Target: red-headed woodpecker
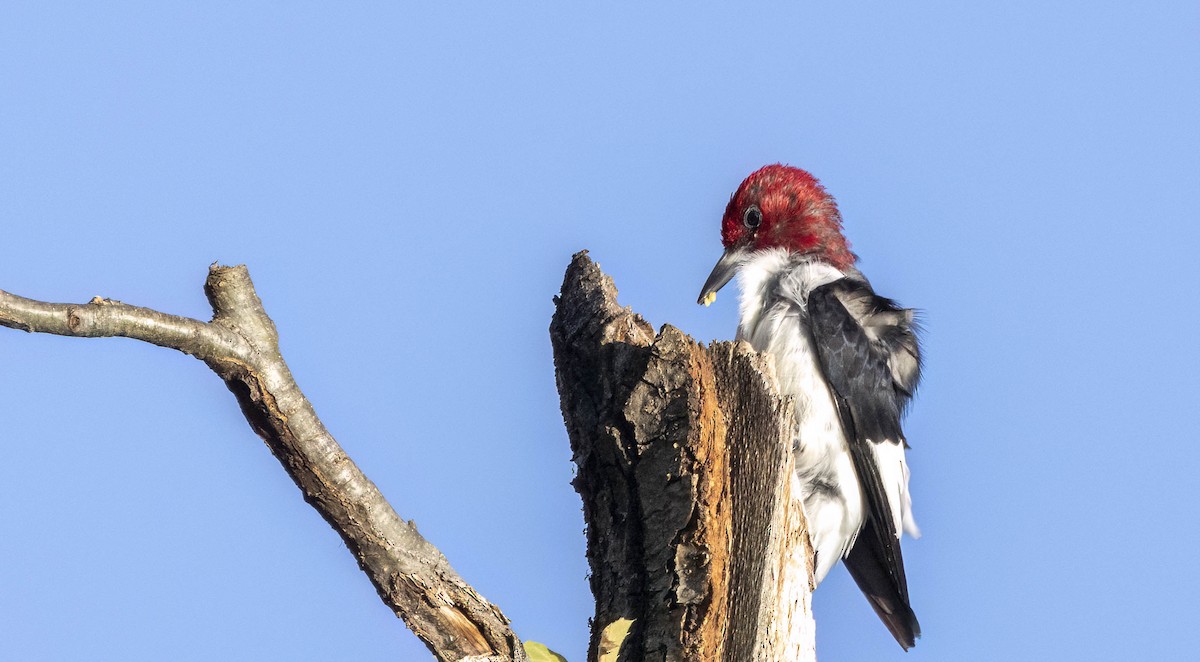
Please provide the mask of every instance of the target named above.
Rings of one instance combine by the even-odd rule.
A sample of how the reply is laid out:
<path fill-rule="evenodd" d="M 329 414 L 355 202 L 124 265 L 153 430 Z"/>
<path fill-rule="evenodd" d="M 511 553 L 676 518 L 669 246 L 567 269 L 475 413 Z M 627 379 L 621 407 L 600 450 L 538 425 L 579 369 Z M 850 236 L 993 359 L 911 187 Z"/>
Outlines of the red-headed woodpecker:
<path fill-rule="evenodd" d="M 819 584 L 839 558 L 896 639 L 907 651 L 921 632 L 910 605 L 900 545 L 901 531 L 919 536 L 912 514 L 901 418 L 919 380 L 920 358 L 913 313 L 878 295 L 855 265 L 857 258 L 842 233 L 841 217 L 834 200 L 810 173 L 790 166 L 769 165 L 751 174 L 737 189 L 725 210 L 721 232 L 725 251 L 702 288 L 699 303 L 711 304 L 718 290 L 737 275 L 742 293 L 737 336 L 772 357 L 782 391 L 793 398 L 797 422 L 793 444 L 796 462 L 795 492 L 802 500 L 816 557 L 815 579 Z"/>

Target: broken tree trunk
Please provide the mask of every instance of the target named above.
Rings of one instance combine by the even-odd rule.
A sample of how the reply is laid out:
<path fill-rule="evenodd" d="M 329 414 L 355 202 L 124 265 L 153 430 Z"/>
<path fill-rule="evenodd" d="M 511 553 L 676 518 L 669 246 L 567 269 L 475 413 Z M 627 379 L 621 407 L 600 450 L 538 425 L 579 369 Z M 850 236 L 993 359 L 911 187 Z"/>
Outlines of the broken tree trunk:
<path fill-rule="evenodd" d="M 769 361 L 744 343 L 718 342 L 705 347 L 668 324 L 656 335 L 644 318 L 617 304 L 614 284 L 584 252 L 575 255 L 567 271 L 550 328 L 562 409 L 578 470 L 574 484 L 583 499 L 592 587 L 596 602 L 589 661 L 687 660 L 740 662 L 815 661 L 814 626 L 811 613 L 812 553 L 802 510 L 793 498 L 792 405 L 781 397 Z"/>

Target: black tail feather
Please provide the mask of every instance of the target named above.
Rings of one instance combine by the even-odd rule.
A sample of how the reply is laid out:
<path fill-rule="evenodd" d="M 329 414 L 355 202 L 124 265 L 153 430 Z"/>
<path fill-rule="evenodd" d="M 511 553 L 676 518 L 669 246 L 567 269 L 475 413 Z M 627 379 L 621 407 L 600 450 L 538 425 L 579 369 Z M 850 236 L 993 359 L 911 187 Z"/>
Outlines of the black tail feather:
<path fill-rule="evenodd" d="M 884 558 L 872 518 L 868 518 L 844 562 L 855 582 L 866 596 L 872 607 L 899 644 L 906 650 L 914 646 L 921 633 L 918 621 L 910 606 L 903 574 L 903 562 L 897 555 L 897 568 L 891 568 Z"/>

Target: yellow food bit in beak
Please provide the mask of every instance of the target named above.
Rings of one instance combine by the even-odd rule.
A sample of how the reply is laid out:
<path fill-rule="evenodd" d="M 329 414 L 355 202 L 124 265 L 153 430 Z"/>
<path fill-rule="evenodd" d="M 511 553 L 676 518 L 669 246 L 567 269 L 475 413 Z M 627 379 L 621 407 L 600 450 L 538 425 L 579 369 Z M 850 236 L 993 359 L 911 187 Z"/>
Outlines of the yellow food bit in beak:
<path fill-rule="evenodd" d="M 706 294 L 703 300 L 703 306 L 707 307 L 715 301 L 717 294 L 715 291 L 713 291 Z"/>

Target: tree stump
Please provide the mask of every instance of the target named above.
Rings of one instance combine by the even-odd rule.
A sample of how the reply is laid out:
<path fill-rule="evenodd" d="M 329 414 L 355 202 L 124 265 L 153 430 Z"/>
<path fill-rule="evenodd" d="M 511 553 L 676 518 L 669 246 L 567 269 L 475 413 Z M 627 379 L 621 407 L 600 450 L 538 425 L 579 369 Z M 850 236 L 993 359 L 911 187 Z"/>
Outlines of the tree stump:
<path fill-rule="evenodd" d="M 588 659 L 596 662 L 680 660 L 744 662 L 815 661 L 814 626 L 811 610 L 813 555 L 800 502 L 792 497 L 795 479 L 791 448 L 795 426 L 790 402 L 780 395 L 770 361 L 743 342 L 718 342 L 705 347 L 668 324 L 656 334 L 644 318 L 617 304 L 615 286 L 584 251 L 575 255 L 566 273 L 550 328 L 561 406 L 578 470 L 574 485 L 583 501 L 592 589 L 596 602 Z"/>

